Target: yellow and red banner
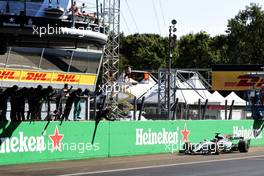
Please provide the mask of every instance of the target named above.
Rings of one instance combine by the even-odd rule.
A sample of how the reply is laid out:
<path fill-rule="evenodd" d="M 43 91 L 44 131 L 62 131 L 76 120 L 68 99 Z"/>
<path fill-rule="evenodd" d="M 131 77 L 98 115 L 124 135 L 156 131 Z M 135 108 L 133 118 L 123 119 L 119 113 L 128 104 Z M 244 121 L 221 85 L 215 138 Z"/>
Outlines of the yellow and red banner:
<path fill-rule="evenodd" d="M 248 71 L 213 71 L 212 74 L 212 89 L 215 90 L 246 90 L 259 89 L 262 87 L 262 83 L 264 86 L 264 75 L 260 73 L 263 73 L 264 72 Z"/>
<path fill-rule="evenodd" d="M 67 83 L 71 84 L 84 85 L 95 85 L 96 83 L 96 75 L 94 74 L 82 74 L 74 73 L 54 72 L 39 71 L 19 70 L 0 69 L 0 81 L 12 81 L 17 82 L 38 83 L 48 83 L 53 84 L 51 83 L 58 84 L 62 84 Z"/>

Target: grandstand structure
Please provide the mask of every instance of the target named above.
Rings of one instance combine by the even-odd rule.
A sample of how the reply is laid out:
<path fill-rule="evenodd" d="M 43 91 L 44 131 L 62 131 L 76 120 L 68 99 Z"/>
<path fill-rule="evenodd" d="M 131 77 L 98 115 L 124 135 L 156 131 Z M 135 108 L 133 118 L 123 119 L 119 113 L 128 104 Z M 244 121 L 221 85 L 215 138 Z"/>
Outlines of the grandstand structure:
<path fill-rule="evenodd" d="M 42 0 L 35 0 L 27 1 L 13 0 L 11 1 L 0 1 L 0 36 L 1 40 L 0 45 L 0 87 L 8 87 L 14 84 L 18 84 L 19 86 L 34 87 L 39 84 L 46 86 L 50 84 L 56 88 L 61 88 L 64 83 L 69 83 L 75 88 L 88 88 L 92 91 L 95 90 L 97 79 L 102 61 L 105 43 L 107 43 L 109 27 L 104 22 L 104 17 L 103 13 L 99 13 L 98 4 L 88 2 L 84 0 L 77 1 L 73 5 L 71 0 L 64 0 L 56 1 Z M 28 75 L 36 74 L 34 79 L 28 80 Z M 78 10 L 74 11 L 74 5 Z M 45 79 L 40 76 L 46 75 Z M 62 77 L 66 79 L 58 79 Z"/>

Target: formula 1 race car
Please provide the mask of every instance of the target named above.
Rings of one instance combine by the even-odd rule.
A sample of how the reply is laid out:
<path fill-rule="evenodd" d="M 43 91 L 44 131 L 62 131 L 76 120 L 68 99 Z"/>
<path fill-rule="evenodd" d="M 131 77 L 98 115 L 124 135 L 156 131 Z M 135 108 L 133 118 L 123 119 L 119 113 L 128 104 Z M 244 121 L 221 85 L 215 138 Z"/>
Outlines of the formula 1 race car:
<path fill-rule="evenodd" d="M 182 149 L 179 150 L 179 153 L 190 154 L 190 155 L 195 154 L 213 154 L 228 153 L 234 151 L 244 152 L 248 152 L 249 147 L 250 143 L 250 140 L 246 140 L 242 137 L 234 137 L 231 135 L 223 135 L 219 133 L 216 133 L 215 138 L 211 140 L 205 140 L 196 144 L 192 144 L 188 142 L 187 142 L 183 145 Z"/>

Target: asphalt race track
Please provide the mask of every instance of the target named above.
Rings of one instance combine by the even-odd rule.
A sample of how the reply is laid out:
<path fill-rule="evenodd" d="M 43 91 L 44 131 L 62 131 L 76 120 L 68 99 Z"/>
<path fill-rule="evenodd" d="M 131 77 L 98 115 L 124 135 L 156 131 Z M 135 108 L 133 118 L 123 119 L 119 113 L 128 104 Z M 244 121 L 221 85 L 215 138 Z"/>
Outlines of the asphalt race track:
<path fill-rule="evenodd" d="M 70 161 L 54 162 L 34 164 L 3 166 L 0 167 L 0 176 L 10 176 L 14 175 L 27 176 L 33 175 L 68 176 L 90 175 L 99 176 L 225 176 L 229 175 L 236 176 L 264 176 L 264 148 L 257 148 L 252 148 L 249 153 L 235 153 L 216 155 L 198 156 L 200 155 L 189 156 L 174 154 L 151 155 L 127 157 L 119 157 L 83 160 Z"/>

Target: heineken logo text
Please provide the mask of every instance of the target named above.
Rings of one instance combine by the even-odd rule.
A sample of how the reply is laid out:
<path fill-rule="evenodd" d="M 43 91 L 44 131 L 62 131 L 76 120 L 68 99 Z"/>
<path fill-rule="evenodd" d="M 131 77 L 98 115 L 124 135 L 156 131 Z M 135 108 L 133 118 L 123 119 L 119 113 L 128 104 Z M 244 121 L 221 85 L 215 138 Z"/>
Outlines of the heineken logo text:
<path fill-rule="evenodd" d="M 4 138 L 0 138 L 0 153 L 19 152 L 41 152 L 45 150 L 46 149 L 44 139 L 44 137 L 42 136 L 35 137 L 33 136 L 27 137 L 29 136 L 25 136 L 23 132 L 19 132 L 19 136 L 18 137 Z"/>
<path fill-rule="evenodd" d="M 147 131 L 143 131 L 145 130 L 140 128 L 138 129 L 136 129 L 136 145 L 145 145 L 162 144 L 177 144 L 178 142 L 178 131 L 172 131 L 174 132 L 168 131 L 167 132 L 165 128 L 164 127 L 161 131 L 157 132 L 151 131 L 153 130 L 149 128 Z"/>

